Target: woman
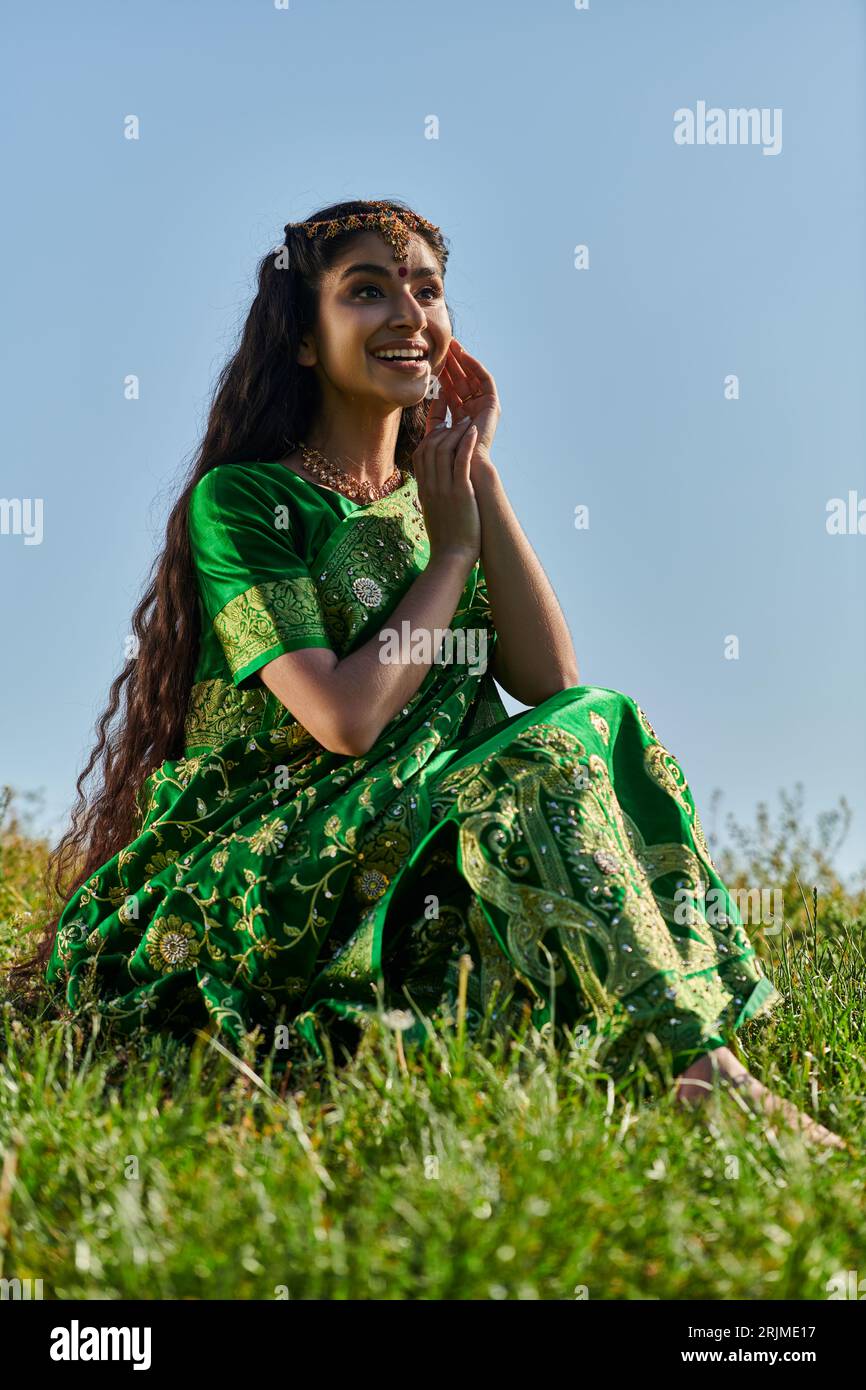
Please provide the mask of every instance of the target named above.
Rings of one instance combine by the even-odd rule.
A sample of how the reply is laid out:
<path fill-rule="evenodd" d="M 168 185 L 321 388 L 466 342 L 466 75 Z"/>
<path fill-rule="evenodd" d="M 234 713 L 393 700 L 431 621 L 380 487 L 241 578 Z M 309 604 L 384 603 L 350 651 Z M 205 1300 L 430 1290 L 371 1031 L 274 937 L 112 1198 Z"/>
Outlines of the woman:
<path fill-rule="evenodd" d="M 152 583 L 133 618 L 138 652 L 114 683 L 97 744 L 78 783 L 79 802 L 57 864 L 79 855 L 79 883 L 43 944 L 49 982 L 62 986 L 67 1010 L 94 1004 L 121 1027 L 188 1030 L 210 1019 L 236 1045 L 259 1024 L 270 1044 L 286 1019 L 321 1054 L 321 1028 L 355 1038 L 365 1015 L 387 1003 L 403 1008 L 423 1037 L 423 1017 L 453 1000 L 458 957 L 471 954 L 469 1022 L 485 1014 L 505 1028 L 528 1008 L 537 1026 L 550 1020 L 584 1028 L 614 1077 L 627 1073 L 651 1034 L 668 1053 L 683 1101 L 699 1099 L 715 1081 L 741 1084 L 768 1109 L 781 1109 L 820 1142 L 842 1142 L 770 1094 L 737 1062 L 728 1046 L 741 1023 L 772 1007 L 780 998 L 762 973 L 733 903 L 716 873 L 684 773 L 632 697 L 581 683 L 566 621 L 507 499 L 491 450 L 501 408 L 492 377 L 453 337 L 445 298 L 446 243 L 438 230 L 397 201 L 339 203 L 286 230 L 286 241 L 260 264 L 258 289 L 235 356 L 220 377 L 199 458 L 167 524 L 167 540 Z M 102 790 L 89 808 L 81 782 L 103 758 Z M 508 718 L 493 678 L 520 702 L 534 707 Z M 699 907 L 714 888 L 727 906 L 718 921 Z M 108 737 L 108 723 L 127 694 L 120 731 Z"/>

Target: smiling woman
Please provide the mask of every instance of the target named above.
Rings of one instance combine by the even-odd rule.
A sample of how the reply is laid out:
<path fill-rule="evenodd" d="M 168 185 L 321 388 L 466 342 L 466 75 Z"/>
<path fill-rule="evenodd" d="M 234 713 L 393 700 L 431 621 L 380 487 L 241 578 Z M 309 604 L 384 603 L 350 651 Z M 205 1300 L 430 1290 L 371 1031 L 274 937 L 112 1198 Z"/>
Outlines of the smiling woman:
<path fill-rule="evenodd" d="M 319 1054 L 325 1031 L 351 1044 L 381 1002 L 409 1009 L 410 1037 L 422 1041 L 428 1016 L 451 1011 L 458 987 L 458 959 L 467 952 L 476 966 L 469 979 L 469 1027 L 489 1016 L 498 1029 L 529 1014 L 538 1026 L 583 1025 L 599 1062 L 613 1077 L 665 1051 L 684 1082 L 735 1067 L 728 1045 L 741 1024 L 779 1003 L 713 861 L 683 769 L 633 697 L 581 683 L 565 617 L 510 505 L 490 451 L 501 412 L 494 377 L 455 340 L 444 296 L 447 248 L 439 229 L 393 200 L 339 204 L 286 229 L 286 244 L 259 264 L 259 288 L 235 354 L 222 372 L 196 464 L 169 519 L 155 579 L 132 618 L 139 653 L 116 678 L 97 744 L 81 779 L 72 828 L 57 849 L 58 881 L 66 906 L 49 926 L 39 963 L 67 1014 L 94 1007 L 121 1030 L 168 1029 L 183 1034 L 208 1022 L 239 1047 L 253 1030 L 268 1049 L 277 1024 L 288 1023 Z M 433 640 L 406 643 L 399 660 L 383 659 L 382 633 L 462 637 L 438 661 Z M 492 677 L 532 708 L 509 718 Z M 101 759 L 100 793 L 88 805 L 81 784 Z M 481 635 L 491 665 L 471 660 Z M 702 909 L 709 890 L 725 911 Z M 108 732 L 124 693 L 120 729 Z"/>

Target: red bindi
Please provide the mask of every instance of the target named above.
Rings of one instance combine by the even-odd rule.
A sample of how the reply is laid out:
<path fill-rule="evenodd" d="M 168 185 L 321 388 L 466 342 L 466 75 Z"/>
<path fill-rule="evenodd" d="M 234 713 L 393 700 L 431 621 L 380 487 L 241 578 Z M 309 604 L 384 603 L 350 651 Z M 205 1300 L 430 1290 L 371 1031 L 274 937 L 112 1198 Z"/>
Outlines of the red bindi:
<path fill-rule="evenodd" d="M 398 275 L 402 277 L 406 276 L 408 272 L 406 267 L 402 266 L 398 268 Z"/>

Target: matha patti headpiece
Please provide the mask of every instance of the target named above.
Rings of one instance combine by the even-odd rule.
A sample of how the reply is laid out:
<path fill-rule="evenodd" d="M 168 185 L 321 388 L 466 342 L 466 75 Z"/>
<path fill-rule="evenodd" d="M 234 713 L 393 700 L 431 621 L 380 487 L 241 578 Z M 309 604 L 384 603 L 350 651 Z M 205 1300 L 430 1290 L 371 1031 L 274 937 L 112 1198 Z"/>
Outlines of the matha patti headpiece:
<path fill-rule="evenodd" d="M 319 233 L 326 239 L 344 230 L 377 230 L 394 249 L 394 260 L 401 261 L 406 259 L 410 232 L 422 230 L 438 234 L 440 229 L 430 222 L 409 210 L 393 209 L 381 200 L 372 200 L 373 210 L 361 213 L 351 213 L 338 218 L 308 222 L 288 223 L 284 229 L 286 234 L 293 228 L 303 228 L 309 240 Z"/>

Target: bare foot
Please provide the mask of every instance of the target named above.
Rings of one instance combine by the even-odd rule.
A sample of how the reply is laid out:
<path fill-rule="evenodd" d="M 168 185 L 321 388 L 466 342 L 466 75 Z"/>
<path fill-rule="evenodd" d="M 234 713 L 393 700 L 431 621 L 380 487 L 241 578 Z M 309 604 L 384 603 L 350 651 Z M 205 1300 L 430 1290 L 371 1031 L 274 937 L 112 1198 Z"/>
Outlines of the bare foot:
<path fill-rule="evenodd" d="M 749 1073 L 727 1047 L 719 1047 L 699 1058 L 677 1077 L 675 1087 L 676 1098 L 682 1104 L 699 1105 L 718 1087 L 734 1087 L 767 1115 L 779 1114 L 807 1140 L 826 1146 L 848 1151 L 848 1145 L 842 1138 L 798 1110 L 796 1106 L 773 1093 Z"/>

